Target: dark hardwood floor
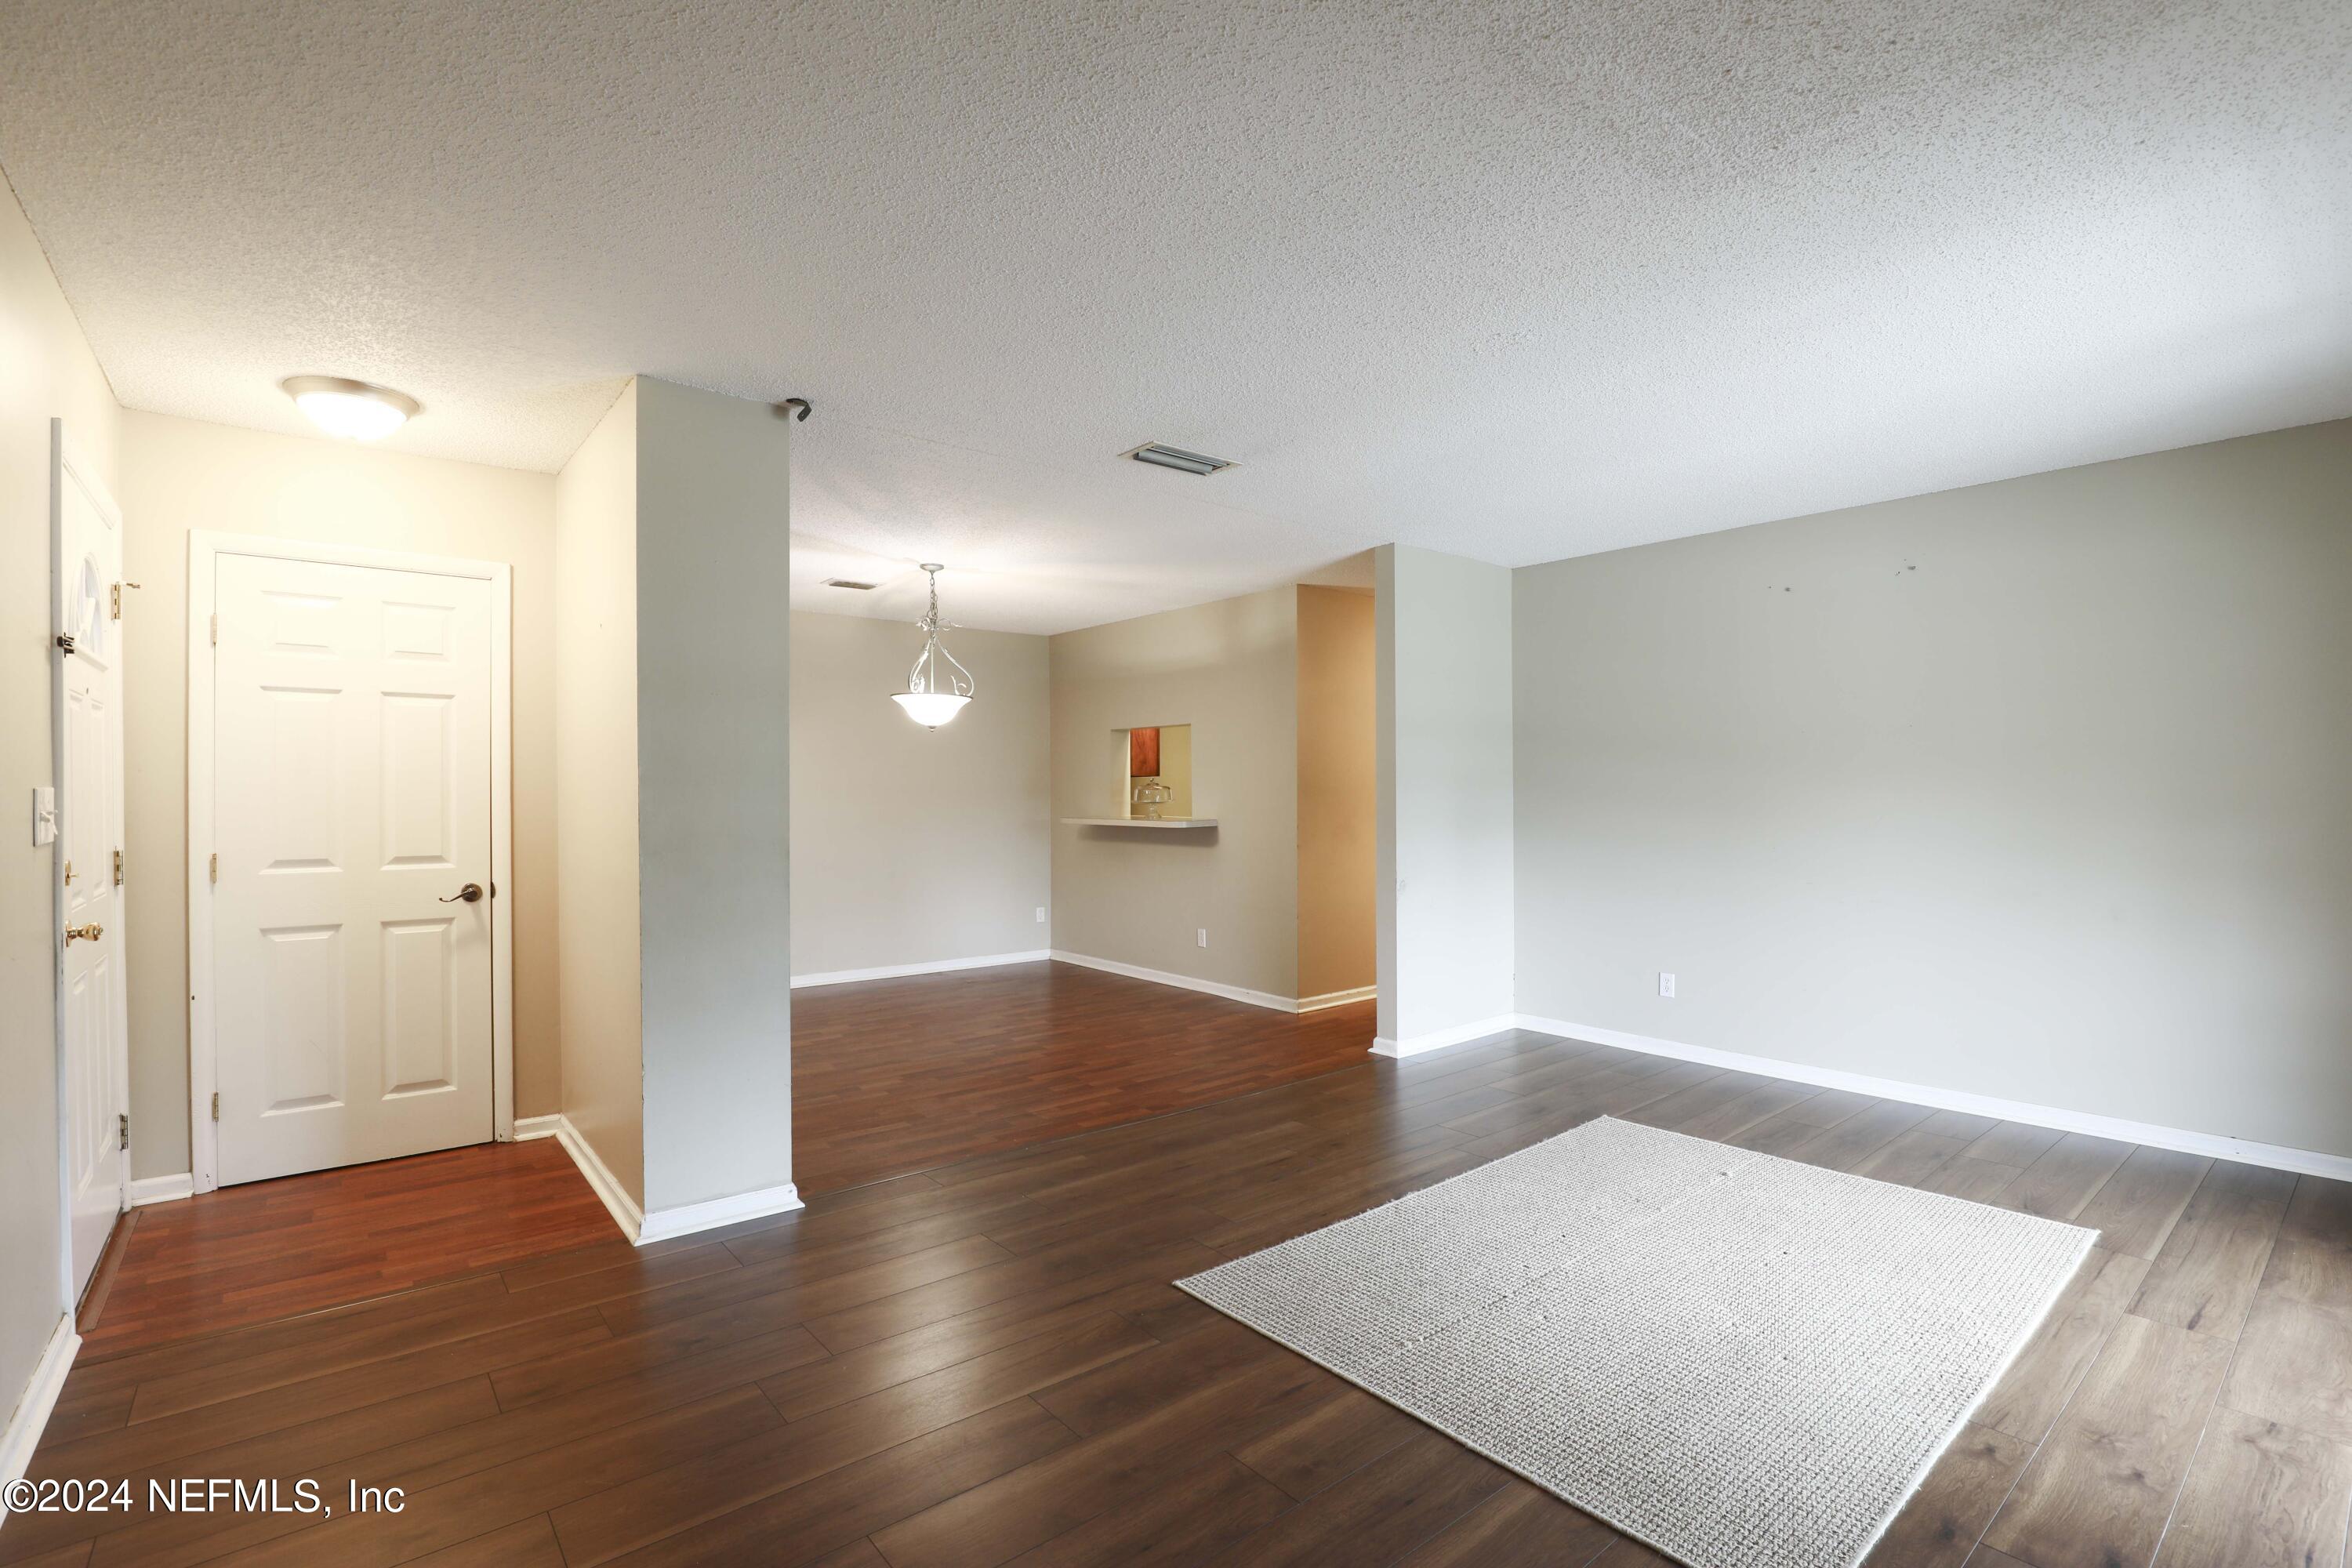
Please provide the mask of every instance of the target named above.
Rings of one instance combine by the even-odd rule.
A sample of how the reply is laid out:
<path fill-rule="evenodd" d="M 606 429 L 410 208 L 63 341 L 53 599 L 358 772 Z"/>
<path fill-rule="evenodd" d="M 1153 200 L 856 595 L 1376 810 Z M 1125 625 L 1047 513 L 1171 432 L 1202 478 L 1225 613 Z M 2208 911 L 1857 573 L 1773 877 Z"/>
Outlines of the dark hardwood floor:
<path fill-rule="evenodd" d="M 826 1193 L 890 1176 L 1196 1106 L 1359 1063 L 1374 1038 L 1373 1004 L 1367 1000 L 1294 1016 L 1055 961 L 805 989 L 793 994 L 794 1180 L 803 1194 Z"/>
<path fill-rule="evenodd" d="M 1373 1035 L 1370 1002 L 1293 1016 L 1058 963 L 1040 963 L 803 990 L 794 996 L 795 1169 L 802 1192 L 814 1194 L 1198 1105 L 1360 1062 Z M 87 1356 L 343 1305 L 610 1237 L 614 1224 L 555 1142 L 485 1145 L 246 1185 L 135 1211 L 83 1313 Z"/>
<path fill-rule="evenodd" d="M 640 1249 L 609 1239 L 335 1310 L 142 1349 L 100 1350 L 77 1365 L 34 1474 L 146 1478 L 313 1478 L 336 1512 L 23 1515 L 0 1531 L 0 1562 L 115 1565 L 213 1562 L 356 1564 L 802 1563 L 879 1568 L 1154 1563 L 1637 1565 L 1660 1558 L 1172 1289 L 1172 1279 L 1337 1219 L 1605 1113 L 2099 1227 L 2102 1241 L 2049 1321 L 1893 1528 L 1874 1563 L 2047 1568 L 2292 1564 L 2339 1568 L 2352 1492 L 2352 1186 L 1516 1034 L 1399 1063 L 1376 1058 L 1192 1109 L 815 1196 L 803 1211 Z M 352 1481 L 405 1491 L 400 1514 L 346 1514 Z"/>
<path fill-rule="evenodd" d="M 283 1318 L 392 1292 L 612 1237 L 616 1227 L 558 1143 L 550 1140 L 517 1144 L 488 1144 L 233 1187 L 133 1211 L 121 1258 L 102 1297 L 87 1302 L 84 1357 Z"/>

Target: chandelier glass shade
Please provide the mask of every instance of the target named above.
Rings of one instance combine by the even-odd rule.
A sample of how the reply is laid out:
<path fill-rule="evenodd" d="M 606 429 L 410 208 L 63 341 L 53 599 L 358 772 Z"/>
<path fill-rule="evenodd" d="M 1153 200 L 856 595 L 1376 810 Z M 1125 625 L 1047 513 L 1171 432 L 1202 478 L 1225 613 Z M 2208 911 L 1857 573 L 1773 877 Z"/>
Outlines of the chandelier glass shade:
<path fill-rule="evenodd" d="M 926 634 L 924 645 L 911 667 L 907 691 L 892 694 L 892 698 L 915 721 L 933 730 L 953 720 L 970 700 L 976 688 L 971 674 L 940 644 L 939 634 L 947 626 L 940 618 L 936 575 L 942 567 L 938 563 L 923 563 L 921 567 L 930 578 L 929 609 L 917 624 Z"/>

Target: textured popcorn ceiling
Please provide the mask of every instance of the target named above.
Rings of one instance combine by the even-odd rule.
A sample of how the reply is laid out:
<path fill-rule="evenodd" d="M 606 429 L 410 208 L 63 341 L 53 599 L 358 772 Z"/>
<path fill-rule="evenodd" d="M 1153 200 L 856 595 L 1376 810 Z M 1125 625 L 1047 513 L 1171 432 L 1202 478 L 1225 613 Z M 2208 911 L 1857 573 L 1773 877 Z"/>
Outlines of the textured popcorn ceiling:
<path fill-rule="evenodd" d="M 1055 630 L 1265 586 L 1392 539 L 1517 564 L 2352 414 L 2352 11 L 2342 1 L 1761 4 L 1188 3 L 368 5 L 17 1 L 0 12 L 0 156 L 120 396 L 131 405 L 273 429 L 305 428 L 274 384 L 289 373 L 352 374 L 411 391 L 426 407 L 393 447 L 531 468 L 560 467 L 631 370 L 819 408 L 798 436 L 796 605 L 910 615 L 924 558 L 946 561 L 950 617 L 1003 629 Z M 1207 481 L 1116 459 L 1153 437 L 1239 460 Z M 824 576 L 884 574 L 890 586 L 863 597 L 817 586 Z"/>

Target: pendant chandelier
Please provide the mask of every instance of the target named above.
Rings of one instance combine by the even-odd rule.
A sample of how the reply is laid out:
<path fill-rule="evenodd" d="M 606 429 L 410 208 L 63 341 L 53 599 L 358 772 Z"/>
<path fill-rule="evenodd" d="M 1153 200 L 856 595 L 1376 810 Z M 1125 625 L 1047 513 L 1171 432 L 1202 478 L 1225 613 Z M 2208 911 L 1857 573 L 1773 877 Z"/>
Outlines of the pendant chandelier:
<path fill-rule="evenodd" d="M 914 721 L 932 730 L 951 721 L 970 700 L 974 690 L 972 677 L 940 643 L 939 635 L 944 625 L 940 618 L 936 575 L 943 567 L 939 563 L 921 563 L 930 579 L 929 610 L 916 624 L 926 633 L 925 642 L 910 670 L 908 690 L 891 696 Z"/>

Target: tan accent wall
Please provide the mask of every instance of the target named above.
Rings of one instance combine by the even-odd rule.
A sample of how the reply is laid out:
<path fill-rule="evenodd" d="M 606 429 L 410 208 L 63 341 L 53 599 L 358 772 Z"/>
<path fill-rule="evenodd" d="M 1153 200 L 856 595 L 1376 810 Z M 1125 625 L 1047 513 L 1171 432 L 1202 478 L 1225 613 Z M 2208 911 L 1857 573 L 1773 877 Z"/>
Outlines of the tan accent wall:
<path fill-rule="evenodd" d="M 359 445 L 241 429 L 163 415 L 127 410 L 121 415 L 121 501 L 126 516 L 126 575 L 142 586 L 126 595 L 126 902 L 133 1123 L 144 1131 L 134 1147 L 134 1177 L 168 1175 L 189 1170 L 186 816 L 187 534 L 202 530 L 505 563 L 512 568 L 513 880 L 499 895 L 514 923 L 515 1111 L 520 1117 L 559 1109 L 562 1068 L 557 1037 L 554 809 L 554 480 L 548 475 L 400 454 Z"/>
<path fill-rule="evenodd" d="M 1050 639 L 1054 948 L 1289 998 L 1297 996 L 1297 592 L 1288 584 L 1254 595 L 1055 636 Z M 1123 816 L 1121 731 L 1143 724 L 1192 726 L 1194 814 L 1219 819 L 1218 829 L 1192 831 L 1071 826 L 1059 818 Z M 1206 950 L 1194 942 L 1201 927 L 1211 931 Z"/>
<path fill-rule="evenodd" d="M 639 798 L 636 641 L 636 383 L 631 383 L 555 479 L 556 545 L 555 752 L 560 783 L 555 802 L 562 1110 L 634 1201 L 644 1204 L 638 824 Z"/>
<path fill-rule="evenodd" d="M 887 696 L 902 689 L 922 635 L 908 622 L 797 613 L 792 616 L 792 967 L 803 976 L 1045 950 L 1050 929 L 1034 912 L 1050 902 L 1047 640 L 1044 637 L 960 630 L 948 634 L 947 646 L 975 675 L 979 694 L 952 722 L 932 732 L 911 721 Z"/>
<path fill-rule="evenodd" d="M 1518 1009 L 1538 1016 L 1991 1097 L 2352 1155 L 2352 422 L 2335 422 L 1556 563 L 1516 573 Z M 1658 972 L 1677 973 L 1677 998 L 1657 996 Z"/>
<path fill-rule="evenodd" d="M 1375 922 L 1376 796 L 1374 601 L 1370 594 L 1303 585 L 1297 589 L 1298 984 L 1302 998 L 1368 988 L 1375 984 Z"/>
<path fill-rule="evenodd" d="M 56 1055 L 57 863 L 54 847 L 31 843 L 31 791 L 56 780 L 52 745 L 50 420 L 61 416 L 76 447 L 120 500 L 116 401 L 13 195 L 0 184 L 0 784 L 13 825 L 0 838 L 0 1421 L 15 1407 L 66 1308 L 59 1215 Z"/>

